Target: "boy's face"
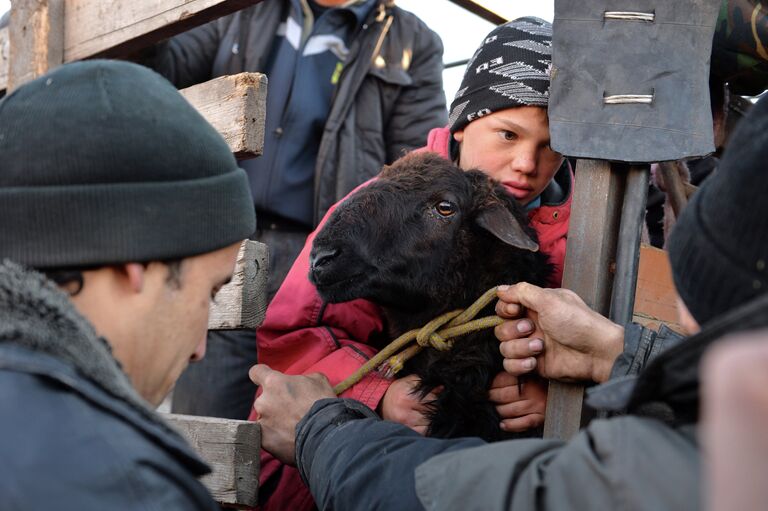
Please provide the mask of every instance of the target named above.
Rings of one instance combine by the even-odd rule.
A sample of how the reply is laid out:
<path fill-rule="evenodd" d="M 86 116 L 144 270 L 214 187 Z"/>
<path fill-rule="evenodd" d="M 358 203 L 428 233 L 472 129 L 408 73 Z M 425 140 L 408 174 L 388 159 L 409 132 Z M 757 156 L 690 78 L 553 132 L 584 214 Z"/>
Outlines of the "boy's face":
<path fill-rule="evenodd" d="M 564 158 L 551 149 L 547 114 L 545 108 L 532 106 L 522 106 L 495 112 L 469 123 L 464 130 L 454 133 L 454 139 L 460 143 L 459 166 L 464 169 L 478 168 L 503 184 L 507 191 L 525 206 L 537 197 L 547 186 L 561 165 Z"/>

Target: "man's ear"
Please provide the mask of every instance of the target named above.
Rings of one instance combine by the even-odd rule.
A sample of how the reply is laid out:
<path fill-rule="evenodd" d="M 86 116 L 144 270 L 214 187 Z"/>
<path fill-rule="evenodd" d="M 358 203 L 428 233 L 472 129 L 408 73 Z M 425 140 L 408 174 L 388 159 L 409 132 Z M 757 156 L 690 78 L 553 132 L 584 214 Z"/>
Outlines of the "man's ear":
<path fill-rule="evenodd" d="M 521 225 L 511 212 L 500 204 L 495 204 L 483 210 L 476 218 L 476 223 L 481 227 L 508 245 L 533 252 L 537 252 L 540 246 L 526 233 Z"/>
<path fill-rule="evenodd" d="M 146 267 L 139 263 L 127 263 L 120 266 L 125 276 L 131 292 L 139 293 L 143 290 Z"/>

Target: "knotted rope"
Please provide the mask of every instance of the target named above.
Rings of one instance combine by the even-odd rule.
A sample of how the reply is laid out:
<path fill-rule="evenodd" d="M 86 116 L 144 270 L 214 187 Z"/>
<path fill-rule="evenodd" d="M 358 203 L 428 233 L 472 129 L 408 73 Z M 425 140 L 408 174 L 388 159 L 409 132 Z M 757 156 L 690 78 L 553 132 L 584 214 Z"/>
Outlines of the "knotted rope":
<path fill-rule="evenodd" d="M 495 315 L 474 319 L 476 315 L 496 297 L 497 287 L 490 289 L 465 310 L 457 310 L 446 313 L 434 319 L 421 328 L 408 331 L 394 340 L 349 377 L 334 387 L 334 392 L 338 395 L 357 383 L 368 374 L 380 366 L 379 370 L 387 377 L 391 377 L 402 369 L 404 363 L 418 353 L 425 347 L 430 347 L 442 351 L 451 349 L 456 338 L 469 333 L 493 327 L 502 323 L 503 319 Z M 413 346 L 405 347 L 413 341 L 417 341 Z"/>

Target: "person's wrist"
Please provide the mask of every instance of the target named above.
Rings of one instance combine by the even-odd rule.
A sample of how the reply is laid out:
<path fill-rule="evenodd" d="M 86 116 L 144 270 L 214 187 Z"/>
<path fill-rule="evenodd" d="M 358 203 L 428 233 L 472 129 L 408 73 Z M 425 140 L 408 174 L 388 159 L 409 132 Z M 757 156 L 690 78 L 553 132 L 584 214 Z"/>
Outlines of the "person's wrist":
<path fill-rule="evenodd" d="M 592 380 L 598 383 L 605 383 L 610 377 L 611 372 L 616 359 L 623 352 L 624 329 L 623 327 L 607 320 L 606 325 L 601 330 L 601 350 L 596 354 L 592 369 Z"/>

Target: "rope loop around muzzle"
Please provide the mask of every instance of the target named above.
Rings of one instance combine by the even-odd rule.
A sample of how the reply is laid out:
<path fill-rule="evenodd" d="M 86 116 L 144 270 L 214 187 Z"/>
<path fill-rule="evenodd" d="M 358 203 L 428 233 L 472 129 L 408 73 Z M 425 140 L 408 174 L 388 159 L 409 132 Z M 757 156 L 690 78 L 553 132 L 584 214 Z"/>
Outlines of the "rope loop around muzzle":
<path fill-rule="evenodd" d="M 471 305 L 467 309 L 450 311 L 435 318 L 419 329 L 410 330 L 398 337 L 349 377 L 334 387 L 334 392 L 339 395 L 360 381 L 368 374 L 377 368 L 386 377 L 391 378 L 402 369 L 406 361 L 414 356 L 426 347 L 431 347 L 440 351 L 445 351 L 451 349 L 456 338 L 472 332 L 494 327 L 502 323 L 503 319 L 495 315 L 474 319 L 476 315 L 496 297 L 497 287 L 493 287 L 487 291 Z M 408 346 L 412 341 L 417 341 L 414 345 Z"/>

